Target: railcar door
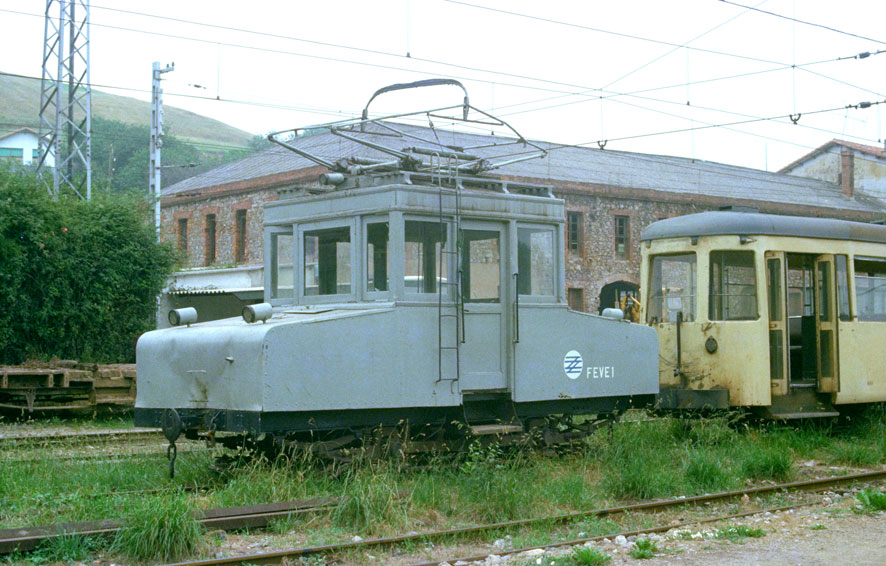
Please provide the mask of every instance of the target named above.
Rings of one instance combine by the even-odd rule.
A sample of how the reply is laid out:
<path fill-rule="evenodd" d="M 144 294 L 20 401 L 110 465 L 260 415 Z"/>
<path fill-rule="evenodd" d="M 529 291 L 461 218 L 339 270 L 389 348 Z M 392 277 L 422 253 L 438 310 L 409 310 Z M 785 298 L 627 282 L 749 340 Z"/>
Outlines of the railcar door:
<path fill-rule="evenodd" d="M 818 256 L 815 261 L 814 277 L 817 351 L 818 355 L 818 391 L 823 392 L 838 392 L 837 324 L 834 261 L 834 255 L 827 254 Z"/>
<path fill-rule="evenodd" d="M 507 357 L 503 338 L 506 334 L 503 304 L 507 304 L 508 287 L 505 272 L 507 254 L 506 227 L 503 223 L 463 221 L 460 237 L 461 253 L 460 275 L 462 300 L 464 305 L 464 325 L 460 357 L 461 370 L 459 382 L 461 391 L 504 390 L 507 386 Z"/>
<path fill-rule="evenodd" d="M 785 297 L 785 273 L 784 252 L 777 252 L 769 251 L 765 253 L 769 326 L 768 338 L 769 342 L 770 376 L 773 395 L 783 395 L 788 392 L 787 383 L 787 376 L 789 360 L 789 321 L 786 310 L 787 303 Z"/>

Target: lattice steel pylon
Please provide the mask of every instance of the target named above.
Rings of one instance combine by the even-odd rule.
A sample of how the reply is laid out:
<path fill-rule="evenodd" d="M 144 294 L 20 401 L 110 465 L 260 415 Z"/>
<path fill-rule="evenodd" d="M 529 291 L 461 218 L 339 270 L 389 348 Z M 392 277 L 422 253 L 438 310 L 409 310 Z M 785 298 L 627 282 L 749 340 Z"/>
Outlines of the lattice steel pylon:
<path fill-rule="evenodd" d="M 57 199 L 62 191 L 70 190 L 81 198 L 89 199 L 91 195 L 91 96 L 89 42 L 89 0 L 46 0 L 43 65 L 39 114 L 39 137 L 41 150 L 38 165 L 38 172 L 46 180 L 49 166 L 46 159 L 51 156 L 54 160 L 51 185 L 46 181 L 50 194 Z"/>

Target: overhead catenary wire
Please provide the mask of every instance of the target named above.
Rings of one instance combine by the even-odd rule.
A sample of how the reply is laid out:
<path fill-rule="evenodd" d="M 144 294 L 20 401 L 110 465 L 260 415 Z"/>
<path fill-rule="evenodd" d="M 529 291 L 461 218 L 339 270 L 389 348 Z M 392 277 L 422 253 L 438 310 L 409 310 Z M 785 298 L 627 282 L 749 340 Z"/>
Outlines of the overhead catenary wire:
<path fill-rule="evenodd" d="M 329 111 L 322 109 L 289 106 L 266 103 L 245 101 L 182 93 L 166 92 L 166 96 L 232 103 L 299 111 L 343 117 L 351 117 L 357 115 L 356 111 L 349 113 Z M 648 97 L 642 97 L 632 93 L 610 93 L 605 97 L 627 96 L 649 101 L 675 105 L 683 105 L 674 101 Z M 134 92 L 147 92 L 147 89 L 139 89 L 94 83 L 92 87 L 104 88 Z M 755 118 L 757 117 L 721 109 L 696 105 L 695 108 L 709 111 Z M 857 56 L 844 56 L 833 59 L 811 63 L 831 62 L 856 58 Z M 743 132 L 747 135 L 755 136 L 774 141 L 781 141 L 789 144 L 793 143 L 748 132 Z M 815 128 L 802 124 L 803 128 L 809 128 L 835 135 L 844 135 L 838 132 Z M 654 90 L 684 86 L 676 84 L 663 87 L 658 87 L 654 89 L 645 89 L 637 92 L 647 92 Z M 716 78 L 697 81 L 688 84 L 697 84 L 717 80 L 723 80 L 728 77 Z M 0 72 L 6 75 L 39 80 L 39 78 L 16 74 Z M 579 103 L 584 101 L 573 101 L 547 107 L 551 108 Z M 659 110 L 641 106 L 650 111 L 671 116 L 675 115 Z M 501 114 L 507 116 L 528 112 L 526 110 Z M 860 136 L 850 135 L 850 137 L 869 142 L 873 141 Z M 757 71 L 757 73 L 771 72 L 773 70 Z M 874 54 L 882 53 L 882 50 Z"/>
<path fill-rule="evenodd" d="M 347 115 L 346 113 L 329 111 L 318 109 L 311 109 L 266 103 L 256 103 L 252 102 L 227 99 L 222 99 L 219 97 L 198 96 L 181 93 L 168 92 L 167 96 L 179 96 L 189 98 L 209 100 L 214 100 L 239 104 L 247 104 L 255 106 L 259 106 L 275 108 L 280 108 L 322 114 L 341 116 Z M 301 38 L 296 38 L 289 36 L 281 36 L 273 34 L 268 34 L 227 26 L 216 26 L 213 24 L 205 24 L 211 27 L 216 27 L 261 35 L 267 35 L 273 37 L 279 37 L 301 41 Z M 136 12 L 123 10 L 118 11 L 151 17 L 155 17 L 199 25 L 204 25 L 199 22 L 193 22 L 179 18 L 168 18 L 164 16 L 156 16 L 140 12 Z M 841 57 L 824 61 L 809 63 L 807 65 L 817 64 L 823 62 L 837 61 L 841 60 L 863 58 L 870 54 L 865 53 L 848 57 Z M 530 109 L 521 112 L 535 112 L 553 107 L 579 103 L 584 101 L 573 101 L 559 105 L 546 107 L 539 109 Z M 524 75 L 512 75 L 530 80 L 542 82 L 550 82 L 543 79 L 537 79 L 533 77 L 528 77 Z M 155 33 L 142 30 L 133 30 L 130 28 L 123 28 L 119 26 L 108 26 L 113 28 L 139 32 L 144 33 Z M 501 73 L 486 70 L 473 67 L 456 66 L 481 72 Z M 125 87 L 108 86 L 104 88 L 109 88 L 134 91 L 141 91 L 141 89 L 128 89 Z M 645 93 L 660 89 L 672 88 L 673 85 L 662 87 L 657 87 L 650 89 L 644 89 Z M 610 93 L 605 97 L 630 96 L 626 93 Z M 708 107 L 707 110 L 717 112 L 721 112 L 729 114 L 736 114 L 731 112 Z M 312 42 L 337 47 L 350 48 L 350 46 L 343 46 L 322 42 Z M 359 48 L 354 49 L 375 53 L 386 54 L 385 52 L 370 50 Z M 184 39 L 195 40 L 191 38 L 169 34 L 159 34 Z M 674 104 L 673 101 L 654 99 L 651 100 L 665 103 Z M 782 69 L 794 68 L 798 68 L 798 65 L 784 65 Z M 813 73 L 816 75 L 827 79 L 836 80 L 819 73 Z M 240 46 L 249 49 L 265 49 L 252 46 Z M 504 86 L 518 86 L 526 88 L 532 88 L 525 85 L 512 85 L 504 84 Z M 344 62 L 355 64 L 363 64 L 365 63 L 341 60 Z M 721 78 L 709 79 L 709 81 L 718 80 L 726 80 L 726 76 Z M 435 63 L 445 65 L 452 65 L 444 62 L 431 61 Z M 313 57 L 309 55 L 295 53 L 294 55 Z M 649 109 L 650 111 L 668 114 L 654 109 Z M 855 138 L 870 141 L 858 136 L 849 136 Z M 202 40 L 211 43 L 220 43 L 216 41 Z M 756 134 L 745 132 L 746 135 L 756 136 Z M 685 45 L 673 44 L 676 47 L 682 47 Z M 516 114 L 520 112 L 505 114 L 505 116 Z M 849 86 L 855 86 L 844 82 L 838 81 Z M 571 96 L 576 93 L 570 93 L 563 96 Z M 237 44 L 227 44 L 236 47 L 240 45 Z M 589 100 L 595 100 L 599 97 L 595 96 Z M 757 136 L 767 139 L 774 139 L 763 136 Z M 829 132 L 836 135 L 842 135 L 835 132 Z M 421 73 L 421 71 L 409 70 L 411 71 Z M 773 70 L 760 71 L 763 72 L 770 72 Z M 569 85 L 569 83 L 561 83 L 559 84 Z M 494 82 L 491 84 L 503 84 Z M 553 89 L 541 89 L 544 90 L 555 90 Z M 872 54 L 879 54 L 879 51 Z M 489 81 L 478 81 L 481 82 L 491 82 Z M 594 30 L 597 31 L 606 31 L 604 30 Z M 436 74 L 434 73 L 424 73 L 427 74 Z M 478 80 L 476 79 L 467 79 L 470 80 Z M 694 108 L 702 108 L 697 106 Z M 740 77 L 739 74 L 736 78 Z M 305 40 L 311 42 L 311 40 Z"/>
<path fill-rule="evenodd" d="M 629 139 L 637 139 L 668 134 L 681 133 L 698 130 L 716 128 L 726 128 L 731 129 L 731 126 L 747 124 L 765 121 L 778 121 L 779 119 L 790 118 L 790 114 L 772 117 L 750 117 L 746 120 L 739 121 L 721 124 L 716 124 L 706 123 L 702 126 L 642 134 L 612 138 L 605 140 L 598 140 L 591 142 L 586 142 L 574 145 L 579 146 L 585 146 L 603 143 L 610 141 L 619 141 Z M 842 110 L 847 108 L 858 107 L 866 108 L 868 106 L 858 105 L 848 105 L 835 108 L 804 113 L 807 115 L 811 115 Z M 794 145 L 800 145 L 784 140 L 780 140 L 748 132 L 738 132 L 748 135 Z M 199 147 L 213 147 L 214 144 L 195 142 L 191 142 L 184 140 L 176 140 L 180 143 L 187 144 Z M 116 87 L 112 85 L 108 85 L 94 84 L 93 87 L 140 91 L 140 89 L 131 89 L 124 87 Z M 231 146 L 215 144 L 215 148 L 228 149 L 249 150 L 249 147 L 237 146 Z M 180 95 L 185 97 L 212 100 L 219 100 L 215 97 L 192 95 Z M 0 72 L 0 74 L 24 78 L 37 79 L 37 77 L 30 77 L 22 75 Z M 664 114 L 672 115 L 660 110 L 646 108 L 648 110 Z M 873 141 L 857 136 L 848 136 L 869 142 Z M 824 131 L 832 134 L 839 135 L 839 133 L 815 128 L 820 131 Z M 228 101 L 243 104 L 251 104 L 251 103 L 243 101 Z M 877 102 L 875 103 L 861 103 L 869 106 L 881 104 Z M 729 112 L 716 109 L 710 109 L 719 112 Z M 658 101 L 661 102 L 674 103 L 671 101 Z M 804 124 L 803 127 L 811 127 Z M 803 147 L 812 148 L 808 146 L 801 146 Z M 175 93 L 169 93 L 171 96 Z"/>
<path fill-rule="evenodd" d="M 106 8 L 116 11 L 198 25 L 238 31 L 271 37 L 359 51 L 373 54 L 386 55 L 482 73 L 504 76 L 548 84 L 583 89 L 589 92 L 600 90 L 593 87 L 480 68 L 412 56 L 407 58 L 401 55 L 387 52 L 317 41 L 226 26 L 222 26 L 125 10 Z M 174 34 L 92 22 L 91 25 L 124 31 L 216 45 L 275 53 L 342 63 L 380 68 L 391 70 L 400 70 L 430 76 L 440 76 L 440 73 L 408 68 L 296 52 L 228 42 L 190 37 Z M 551 88 L 489 80 L 455 75 L 445 75 L 450 78 L 525 89 L 555 92 L 566 97 L 583 94 Z M 749 58 L 757 61 L 780 65 L 780 69 L 801 68 L 808 66 L 854 58 L 859 56 L 850 56 L 794 65 L 756 58 Z M 37 14 L 0 8 L 0 12 L 5 12 L 42 18 L 43 14 Z M 747 58 L 742 56 L 718 51 L 702 50 L 721 55 Z M 661 89 L 674 88 L 670 86 L 643 89 L 643 93 Z M 170 96 L 186 96 L 192 98 L 209 98 L 182 94 L 164 93 Z M 519 104 L 524 105 L 558 98 L 554 97 Z M 650 40 L 667 45 L 683 47 L 679 44 Z M 611 93 L 611 96 L 623 96 L 623 93 Z M 276 104 L 268 104 L 269 107 L 284 107 Z M 818 76 L 829 79 L 826 75 L 816 73 Z M 715 80 L 725 80 L 733 77 L 723 77 Z M 637 39 L 648 39 L 635 36 L 628 36 Z M 110 88 L 127 89 L 127 87 L 108 87 Z M 735 75 L 735 79 L 746 75 Z M 141 91 L 129 88 L 128 90 Z"/>
<path fill-rule="evenodd" d="M 229 100 L 205 96 L 198 96 L 183 94 L 168 93 L 169 96 L 179 96 L 191 98 L 195 98 L 209 100 L 217 100 L 221 102 L 228 102 L 240 104 L 254 105 L 258 106 L 260 105 L 272 108 L 283 108 L 295 110 L 304 111 L 304 109 L 297 107 L 285 107 L 282 105 L 262 103 L 256 103 L 245 101 L 239 101 Z M 549 84 L 557 84 L 554 82 L 545 81 L 542 79 L 537 79 L 532 77 L 528 77 L 520 75 L 513 75 L 516 77 L 524 78 L 528 80 L 549 82 Z M 105 88 L 119 89 L 123 90 L 140 91 L 140 89 L 127 89 L 124 87 L 118 87 L 106 86 Z M 329 111 L 329 114 L 339 116 L 346 116 L 346 113 L 337 113 Z M 475 68 L 465 67 L 480 72 L 492 72 L 486 70 Z M 609 96 L 623 96 L 625 93 L 613 93 Z M 708 127 L 727 127 L 723 125 L 711 124 Z M 349 46 L 338 46 L 334 44 L 327 44 L 331 46 L 349 48 Z M 250 30 L 239 30 L 249 33 L 254 33 Z M 208 43 L 220 43 L 216 41 L 208 41 Z M 390 55 L 395 56 L 402 57 L 402 55 L 392 54 Z M 660 88 L 672 88 L 672 86 L 668 86 L 666 87 L 657 87 Z M 132 30 L 135 31 L 141 31 L 144 33 L 152 33 L 139 30 Z M 322 113 L 324 111 L 313 110 L 318 113 Z M 662 112 L 657 110 L 649 109 L 654 112 Z M 757 134 L 745 133 L 748 135 L 752 135 L 757 136 Z M 438 64 L 448 64 L 441 62 L 434 62 Z M 255 47 L 246 46 L 246 48 L 252 49 Z M 722 111 L 710 108 L 711 111 Z M 160 16 L 148 15 L 151 17 L 162 17 Z M 298 38 L 288 38 L 290 39 L 301 40 Z M 364 64 L 359 62 L 353 62 L 356 64 Z M 793 68 L 790 66 L 786 66 L 783 68 Z M 725 80 L 723 79 L 710 79 L 713 80 Z M 760 72 L 772 72 L 768 70 Z M 187 20 L 181 20 L 179 21 L 187 22 Z M 679 47 L 679 44 L 672 44 L 674 45 Z M 371 52 L 374 50 L 363 50 Z M 859 58 L 859 56 L 855 56 L 852 58 Z M 410 70 L 410 72 L 420 72 L 416 71 Z M 264 34 L 267 35 L 273 36 L 273 34 Z M 614 141 L 620 138 L 613 138 Z M 124 10 L 119 10 L 123 12 L 128 12 Z M 199 21 L 194 23 L 199 25 Z M 660 101 L 663 102 L 672 102 L 670 101 Z M 640 38 L 644 40 L 649 38 Z M 492 83 L 496 85 L 501 83 Z M 567 85 L 570 83 L 561 83 Z M 783 142 L 787 144 L 792 142 Z M 357 48 L 355 49 L 362 50 L 361 48 Z M 198 145 L 206 145 L 204 144 L 195 144 Z M 465 4 L 464 2 L 460 2 L 461 4 Z M 238 28 L 230 28 L 234 30 Z M 288 36 L 280 36 L 284 38 Z M 386 52 L 378 52 L 382 54 Z M 414 60 L 418 60 L 417 58 L 413 58 Z M 598 31 L 605 31 L 603 30 L 595 30 Z M 182 38 L 185 39 L 192 39 L 190 38 Z M 800 125 L 805 127 L 802 123 Z"/>
<path fill-rule="evenodd" d="M 781 65 L 787 68 L 807 70 L 800 66 L 766 59 L 735 54 L 719 51 L 693 47 L 677 43 L 655 40 L 649 38 L 605 30 L 584 25 L 511 11 L 474 4 L 460 0 L 444 0 L 446 2 L 523 18 L 601 33 L 610 34 L 637 40 L 650 41 L 675 48 L 683 48 L 691 50 L 773 64 Z M 818 73 L 812 73 L 817 76 L 865 91 L 882 97 L 882 94 Z M 533 104 L 561 98 L 561 96 L 529 101 L 520 104 Z M 862 59 L 874 54 L 882 53 L 878 51 L 873 53 L 866 52 L 847 58 Z M 593 88 L 581 94 L 590 95 L 595 91 L 600 92 L 600 89 Z M 599 95 L 589 99 L 597 100 Z"/>
<path fill-rule="evenodd" d="M 876 39 L 845 31 L 821 24 L 802 20 L 792 17 L 761 9 L 757 7 L 748 6 L 728 0 L 719 0 L 723 3 L 773 16 L 779 18 L 806 25 L 823 29 L 840 34 L 881 44 L 886 45 L 886 41 Z"/>

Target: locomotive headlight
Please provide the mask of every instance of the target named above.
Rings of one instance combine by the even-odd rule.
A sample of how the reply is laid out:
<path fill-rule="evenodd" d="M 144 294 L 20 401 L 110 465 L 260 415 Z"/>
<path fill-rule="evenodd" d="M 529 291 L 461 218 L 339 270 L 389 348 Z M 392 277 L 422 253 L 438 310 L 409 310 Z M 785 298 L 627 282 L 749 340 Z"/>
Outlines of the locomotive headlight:
<path fill-rule="evenodd" d="M 242 316 L 246 323 L 253 323 L 259 321 L 264 322 L 272 316 L 272 305 L 268 303 L 261 303 L 259 304 L 245 306 L 242 310 Z"/>
<path fill-rule="evenodd" d="M 173 326 L 178 326 L 182 324 L 186 324 L 189 325 L 197 322 L 197 312 L 195 308 L 191 307 L 186 307 L 188 308 L 174 309 L 170 310 L 168 314 L 168 321 Z"/>

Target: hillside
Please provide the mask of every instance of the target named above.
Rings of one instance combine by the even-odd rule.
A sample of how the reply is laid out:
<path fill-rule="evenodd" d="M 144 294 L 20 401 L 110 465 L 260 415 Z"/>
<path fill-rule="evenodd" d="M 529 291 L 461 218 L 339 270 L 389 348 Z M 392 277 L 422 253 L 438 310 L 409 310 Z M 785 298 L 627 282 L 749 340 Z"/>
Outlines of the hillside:
<path fill-rule="evenodd" d="M 194 142 L 248 148 L 253 135 L 213 119 L 165 104 L 164 109 L 165 128 L 180 139 Z M 40 97 L 40 80 L 8 76 L 0 74 L 0 134 L 26 126 L 38 129 L 38 109 Z M 93 116 L 95 116 L 128 124 L 146 126 L 150 124 L 150 103 L 132 98 L 110 94 L 93 89 L 92 96 Z"/>

